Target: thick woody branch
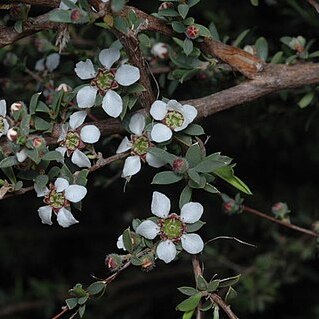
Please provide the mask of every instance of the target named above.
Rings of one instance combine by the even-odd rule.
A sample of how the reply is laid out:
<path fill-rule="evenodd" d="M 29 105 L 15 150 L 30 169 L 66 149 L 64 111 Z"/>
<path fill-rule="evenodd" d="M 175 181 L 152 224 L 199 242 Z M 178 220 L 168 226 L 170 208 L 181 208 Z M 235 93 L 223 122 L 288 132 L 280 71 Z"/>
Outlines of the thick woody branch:
<path fill-rule="evenodd" d="M 47 13 L 34 18 L 30 18 L 23 22 L 23 31 L 19 33 L 12 27 L 0 27 L 0 48 L 13 43 L 22 38 L 26 37 L 35 33 L 43 30 L 54 29 L 58 29 L 61 25 L 60 23 L 56 23 L 49 21 L 49 14 Z"/>

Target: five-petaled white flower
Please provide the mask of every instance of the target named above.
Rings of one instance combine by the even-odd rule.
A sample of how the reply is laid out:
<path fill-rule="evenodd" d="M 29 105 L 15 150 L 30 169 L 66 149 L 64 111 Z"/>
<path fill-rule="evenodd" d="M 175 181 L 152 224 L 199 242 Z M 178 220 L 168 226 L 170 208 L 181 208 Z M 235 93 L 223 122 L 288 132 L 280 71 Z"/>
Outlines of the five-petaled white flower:
<path fill-rule="evenodd" d="M 7 133 L 9 129 L 9 124 L 5 117 L 6 117 L 6 102 L 3 98 L 1 101 L 0 99 L 0 137 L 6 134 L 8 134 Z"/>
<path fill-rule="evenodd" d="M 103 49 L 98 56 L 103 68 L 96 70 L 90 58 L 85 61 L 77 62 L 75 69 L 76 74 L 83 80 L 92 79 L 90 85 L 82 87 L 78 92 L 76 97 L 79 108 L 90 108 L 94 106 L 96 97 L 98 93 L 103 96 L 102 107 L 108 115 L 115 118 L 119 116 L 123 109 L 123 102 L 121 96 L 113 90 L 120 86 L 129 86 L 140 80 L 140 72 L 138 68 L 127 64 L 123 64 L 117 68 L 112 68 L 113 64 L 120 59 L 120 51 L 115 48 Z"/>
<path fill-rule="evenodd" d="M 171 262 L 176 257 L 177 251 L 175 244 L 181 243 L 182 248 L 187 252 L 191 254 L 196 254 L 202 251 L 204 247 L 203 241 L 199 235 L 192 233 L 187 233 L 188 225 L 199 221 L 203 213 L 203 207 L 200 203 L 194 202 L 189 202 L 182 207 L 180 215 L 174 214 L 169 214 L 171 205 L 168 197 L 159 192 L 154 192 L 151 205 L 151 210 L 153 214 L 159 218 L 156 222 L 149 220 L 144 221 L 136 228 L 136 233 L 148 239 L 153 240 L 158 235 L 160 236 L 161 240 L 157 246 L 156 251 L 157 257 L 167 263 Z M 118 242 L 118 247 L 122 246 L 120 238 Z"/>
<path fill-rule="evenodd" d="M 171 100 L 166 103 L 162 101 L 158 100 L 152 104 L 150 111 L 151 116 L 156 120 L 163 123 L 156 123 L 153 127 L 151 131 L 151 136 L 152 140 L 159 143 L 167 141 L 171 139 L 172 135 L 172 131 L 178 132 L 183 130 L 195 119 L 197 115 L 197 111 L 195 107 L 190 105 L 183 105 L 179 103 L 175 100 Z"/>
<path fill-rule="evenodd" d="M 56 214 L 59 225 L 65 228 L 77 223 L 79 221 L 75 219 L 70 210 L 70 203 L 76 203 L 81 201 L 85 197 L 87 193 L 87 189 L 83 186 L 79 185 L 69 185 L 69 183 L 66 179 L 62 178 L 57 178 L 54 185 L 50 183 L 49 188 L 39 189 L 35 183 L 35 188 L 38 197 L 44 197 L 44 202 L 46 205 L 39 208 L 38 211 L 39 216 L 43 224 L 52 225 L 52 212 Z"/>
<path fill-rule="evenodd" d="M 126 151 L 131 150 L 131 155 L 125 161 L 123 169 L 122 177 L 128 177 L 136 174 L 140 171 L 141 167 L 141 162 L 146 162 L 153 167 L 158 168 L 166 164 L 164 163 L 151 154 L 147 152 L 148 148 L 152 146 L 152 144 L 148 135 L 144 130 L 145 128 L 145 117 L 141 114 L 136 114 L 131 117 L 129 125 L 129 130 L 133 133 L 130 138 L 125 137 L 120 144 L 116 152 L 118 154 Z"/>
<path fill-rule="evenodd" d="M 55 149 L 63 155 L 71 156 L 71 161 L 79 167 L 91 167 L 91 163 L 88 157 L 80 150 L 85 148 L 87 143 L 91 144 L 96 143 L 99 139 L 101 134 L 98 128 L 94 125 L 86 125 L 79 130 L 77 129 L 84 123 L 87 113 L 86 111 L 77 111 L 70 116 L 70 120 L 68 125 L 62 127 L 62 132 L 58 140 L 61 146 Z"/>

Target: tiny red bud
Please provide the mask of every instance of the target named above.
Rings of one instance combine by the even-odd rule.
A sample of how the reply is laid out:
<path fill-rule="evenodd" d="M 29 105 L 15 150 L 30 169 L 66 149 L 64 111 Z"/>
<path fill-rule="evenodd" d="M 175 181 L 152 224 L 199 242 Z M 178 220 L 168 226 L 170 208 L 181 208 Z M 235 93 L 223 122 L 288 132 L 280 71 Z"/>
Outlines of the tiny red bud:
<path fill-rule="evenodd" d="M 185 173 L 188 170 L 189 166 L 187 160 L 182 158 L 178 158 L 173 161 L 173 163 L 172 168 L 174 172 L 181 174 Z"/>
<path fill-rule="evenodd" d="M 16 141 L 18 137 L 18 133 L 16 128 L 10 128 L 7 133 L 7 137 L 9 141 L 14 142 Z"/>
<path fill-rule="evenodd" d="M 43 138 L 37 137 L 35 137 L 32 142 L 32 144 L 34 148 L 38 148 L 42 146 L 44 143 L 44 142 Z"/>
<path fill-rule="evenodd" d="M 160 5 L 159 10 L 159 11 L 161 10 L 170 9 L 168 8 L 173 8 L 174 6 L 172 2 L 164 2 Z"/>
<path fill-rule="evenodd" d="M 107 256 L 105 260 L 105 264 L 110 271 L 116 271 L 120 269 L 122 267 L 123 263 L 123 258 L 119 255 L 115 254 L 111 254 Z"/>
<path fill-rule="evenodd" d="M 141 269 L 142 267 L 142 270 L 147 272 L 152 270 L 155 266 L 155 261 L 153 256 L 151 255 L 146 255 L 141 258 L 142 262 Z"/>
<path fill-rule="evenodd" d="M 68 85 L 65 83 L 63 83 L 59 85 L 56 89 L 56 91 L 61 91 L 68 92 L 72 91 L 72 88 Z"/>
<path fill-rule="evenodd" d="M 23 108 L 24 104 L 23 102 L 17 102 L 13 103 L 10 107 L 10 109 L 12 113 L 15 112 L 19 111 Z"/>
<path fill-rule="evenodd" d="M 188 26 L 185 32 L 185 33 L 188 38 L 193 40 L 199 37 L 199 32 L 200 32 L 199 28 L 195 25 L 191 25 L 189 26 Z"/>
<path fill-rule="evenodd" d="M 77 9 L 73 9 L 71 13 L 71 20 L 75 22 L 79 21 L 81 18 L 81 12 Z"/>

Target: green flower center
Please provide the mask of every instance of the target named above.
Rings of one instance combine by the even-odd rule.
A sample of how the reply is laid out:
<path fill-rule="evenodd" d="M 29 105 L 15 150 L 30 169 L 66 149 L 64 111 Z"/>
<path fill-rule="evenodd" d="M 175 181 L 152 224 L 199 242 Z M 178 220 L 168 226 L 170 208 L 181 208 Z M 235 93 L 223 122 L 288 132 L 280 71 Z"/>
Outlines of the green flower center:
<path fill-rule="evenodd" d="M 104 70 L 99 70 L 97 75 L 93 81 L 92 80 L 93 84 L 94 85 L 98 87 L 100 91 L 104 92 L 110 89 L 118 87 L 117 86 L 117 84 L 115 80 L 115 76 L 113 72 L 112 71 Z"/>
<path fill-rule="evenodd" d="M 65 199 L 64 194 L 63 192 L 57 192 L 54 188 L 49 194 L 48 200 L 48 204 L 52 207 L 55 208 L 59 208 L 63 207 L 65 203 Z"/>
<path fill-rule="evenodd" d="M 4 131 L 4 119 L 1 115 L 0 117 L 0 133 L 3 133 Z"/>
<path fill-rule="evenodd" d="M 144 136 L 138 136 L 140 137 L 133 138 L 133 145 L 132 149 L 133 153 L 139 156 L 142 156 L 146 154 L 148 147 L 149 149 L 150 144 L 148 138 Z"/>
<path fill-rule="evenodd" d="M 167 217 L 167 218 L 160 221 L 160 230 L 161 236 L 163 239 L 167 239 L 171 240 L 176 241 L 180 240 L 181 237 L 185 231 L 185 225 L 176 214 L 172 214 Z"/>
<path fill-rule="evenodd" d="M 69 131 L 65 139 L 65 146 L 66 146 L 68 150 L 73 151 L 77 149 L 81 141 L 79 134 L 73 131 Z"/>
<path fill-rule="evenodd" d="M 174 111 L 169 111 L 166 116 L 164 120 L 164 123 L 169 127 L 172 129 L 177 129 L 175 128 L 181 127 L 184 121 L 184 117 L 180 112 Z"/>

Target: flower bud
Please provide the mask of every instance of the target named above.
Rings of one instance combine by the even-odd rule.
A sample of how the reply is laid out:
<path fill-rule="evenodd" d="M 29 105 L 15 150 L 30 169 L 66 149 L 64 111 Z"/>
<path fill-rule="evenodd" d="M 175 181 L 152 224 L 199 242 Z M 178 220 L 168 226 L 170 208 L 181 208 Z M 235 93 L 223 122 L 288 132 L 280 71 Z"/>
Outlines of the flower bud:
<path fill-rule="evenodd" d="M 40 148 L 43 144 L 44 146 L 44 139 L 40 137 L 36 137 L 32 140 L 32 144 L 34 148 Z"/>
<path fill-rule="evenodd" d="M 183 158 L 178 158 L 174 160 L 172 166 L 173 171 L 178 174 L 183 174 L 188 170 L 189 166 L 187 160 Z"/>
<path fill-rule="evenodd" d="M 272 207 L 272 213 L 278 218 L 282 219 L 286 219 L 290 211 L 286 203 L 280 202 L 276 202 Z"/>
<path fill-rule="evenodd" d="M 292 39 L 289 43 L 289 47 L 294 50 L 298 52 L 299 53 L 303 52 L 305 48 L 306 42 L 305 38 L 301 37 L 303 36 L 299 36 L 297 37 Z"/>
<path fill-rule="evenodd" d="M 18 102 L 13 103 L 10 107 L 10 109 L 12 113 L 15 112 L 19 111 L 23 108 L 24 104 L 24 103 L 20 101 Z"/>
<path fill-rule="evenodd" d="M 159 11 L 161 10 L 170 9 L 168 8 L 173 8 L 174 6 L 172 2 L 163 2 L 159 7 Z"/>
<path fill-rule="evenodd" d="M 73 9 L 71 13 L 71 20 L 74 22 L 76 22 L 80 20 L 81 18 L 81 14 L 80 10 L 76 9 Z"/>
<path fill-rule="evenodd" d="M 154 256 L 150 254 L 144 255 L 146 256 L 141 257 L 142 264 L 141 265 L 142 270 L 148 272 L 152 270 L 155 266 L 155 263 Z"/>
<path fill-rule="evenodd" d="M 166 59 L 168 56 L 168 48 L 166 44 L 161 42 L 154 44 L 151 50 L 151 53 L 156 57 L 160 59 Z"/>
<path fill-rule="evenodd" d="M 123 258 L 121 255 L 115 254 L 110 254 L 109 256 L 108 254 L 105 260 L 105 264 L 110 271 L 116 271 L 120 269 L 123 265 Z"/>
<path fill-rule="evenodd" d="M 7 133 L 7 137 L 9 141 L 14 142 L 17 140 L 18 136 L 18 132 L 16 128 L 10 128 Z"/>
<path fill-rule="evenodd" d="M 72 91 L 72 88 L 70 86 L 65 83 L 61 83 L 56 89 L 56 91 L 61 91 L 68 92 Z"/>
<path fill-rule="evenodd" d="M 238 209 L 238 206 L 235 201 L 231 199 L 230 201 L 223 203 L 223 208 L 224 212 L 231 215 L 232 214 L 236 213 Z"/>
<path fill-rule="evenodd" d="M 188 38 L 193 40 L 199 37 L 199 32 L 200 32 L 199 28 L 195 25 L 191 25 L 189 26 L 188 26 L 185 32 L 185 33 Z"/>

